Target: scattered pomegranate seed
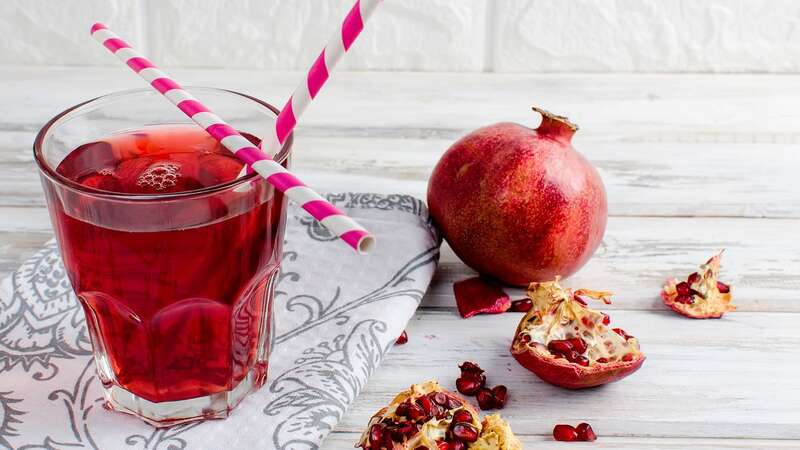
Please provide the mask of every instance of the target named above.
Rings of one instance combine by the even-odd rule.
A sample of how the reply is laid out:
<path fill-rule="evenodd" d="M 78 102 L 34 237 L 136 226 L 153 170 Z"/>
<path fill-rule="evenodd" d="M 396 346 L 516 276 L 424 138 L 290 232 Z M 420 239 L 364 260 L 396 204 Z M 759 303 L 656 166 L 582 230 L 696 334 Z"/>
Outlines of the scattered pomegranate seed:
<path fill-rule="evenodd" d="M 476 399 L 479 405 L 482 410 L 488 410 L 494 408 L 495 403 L 495 399 L 491 390 L 486 388 L 481 388 L 477 394 Z"/>
<path fill-rule="evenodd" d="M 588 442 L 595 441 L 597 437 L 592 428 L 588 423 L 580 423 L 576 428 L 577 437 L 580 441 L 584 441 Z"/>
<path fill-rule="evenodd" d="M 397 339 L 395 343 L 395 345 L 402 345 L 407 343 L 408 341 L 408 336 L 406 331 L 404 330 L 401 334 Z"/>
<path fill-rule="evenodd" d="M 730 286 L 722 282 L 718 281 L 717 282 L 717 288 L 719 292 L 724 294 L 730 292 Z"/>
<path fill-rule="evenodd" d="M 521 299 L 512 301 L 509 311 L 514 312 L 528 312 L 532 307 L 532 302 L 530 298 Z"/>
<path fill-rule="evenodd" d="M 449 450 L 449 446 L 447 442 L 442 440 L 436 442 L 439 450 Z"/>
<path fill-rule="evenodd" d="M 479 374 L 483 374 L 484 370 L 477 364 L 470 361 L 466 361 L 459 365 L 459 369 L 461 370 L 462 374 L 465 372 L 475 373 Z"/>
<path fill-rule="evenodd" d="M 452 423 L 472 423 L 473 417 L 471 413 L 465 409 L 460 409 L 455 412 L 453 416 Z"/>
<path fill-rule="evenodd" d="M 687 280 L 688 284 L 692 285 L 700 281 L 701 277 L 699 273 L 695 272 L 691 274 L 690 274 Z"/>
<path fill-rule="evenodd" d="M 492 394 L 494 398 L 494 407 L 498 409 L 503 409 L 507 401 L 507 395 L 508 389 L 503 385 L 499 385 L 492 388 Z"/>
<path fill-rule="evenodd" d="M 559 424 L 554 427 L 553 432 L 553 436 L 555 440 L 560 441 L 576 441 L 578 438 L 575 428 L 570 425 L 563 424 Z"/>
<path fill-rule="evenodd" d="M 463 423 L 458 423 L 453 426 L 451 431 L 454 437 L 459 440 L 464 442 L 471 443 L 477 441 L 478 437 L 478 432 L 476 428 L 469 424 Z"/>
<path fill-rule="evenodd" d="M 462 377 L 456 380 L 456 387 L 459 392 L 465 395 L 475 395 L 484 385 L 477 379 L 473 377 L 466 378 Z"/>
<path fill-rule="evenodd" d="M 602 313 L 601 314 L 603 315 L 603 319 L 602 321 L 603 325 L 607 325 L 606 326 L 610 324 L 610 317 L 608 314 Z"/>
<path fill-rule="evenodd" d="M 589 359 L 584 356 L 579 356 L 575 358 L 573 362 L 574 362 L 582 366 L 589 366 L 590 361 L 589 360 Z"/>
<path fill-rule="evenodd" d="M 613 331 L 615 332 L 626 340 L 627 340 L 633 337 L 633 336 L 628 335 L 623 329 L 619 328 L 614 328 Z"/>

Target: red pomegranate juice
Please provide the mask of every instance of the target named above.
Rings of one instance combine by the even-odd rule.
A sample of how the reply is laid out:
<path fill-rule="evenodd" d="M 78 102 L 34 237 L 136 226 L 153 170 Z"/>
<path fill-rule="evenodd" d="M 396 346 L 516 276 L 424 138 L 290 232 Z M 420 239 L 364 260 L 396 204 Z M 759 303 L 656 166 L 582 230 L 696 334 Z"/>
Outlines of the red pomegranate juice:
<path fill-rule="evenodd" d="M 74 201 L 61 198 L 53 203 L 53 220 L 68 275 L 85 311 L 96 354 L 102 355 L 97 362 L 104 384 L 114 384 L 151 402 L 184 400 L 232 390 L 247 376 L 256 387 L 262 385 L 265 375 L 270 328 L 271 286 L 279 264 L 282 241 L 284 198 L 262 181 L 243 194 L 227 189 L 176 197 L 174 194 L 218 185 L 236 178 L 243 164 L 198 127 L 186 125 L 161 125 L 116 135 L 75 149 L 58 165 L 57 173 L 84 186 L 124 194 L 173 194 L 163 202 L 137 195 L 113 204 L 86 196 Z"/>

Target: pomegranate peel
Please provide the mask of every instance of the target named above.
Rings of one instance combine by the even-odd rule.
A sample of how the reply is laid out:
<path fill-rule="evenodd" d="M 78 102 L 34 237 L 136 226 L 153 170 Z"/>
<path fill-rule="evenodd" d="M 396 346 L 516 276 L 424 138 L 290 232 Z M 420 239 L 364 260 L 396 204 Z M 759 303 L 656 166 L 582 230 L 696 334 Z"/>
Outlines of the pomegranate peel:
<path fill-rule="evenodd" d="M 481 422 L 477 409 L 455 393 L 442 389 L 435 380 L 413 385 L 409 389 L 399 393 L 388 406 L 381 409 L 372 416 L 367 427 L 356 446 L 366 450 L 414 450 L 420 448 L 426 448 L 430 450 L 458 449 L 497 450 L 522 450 L 522 446 L 511 430 L 509 425 L 498 416 L 488 416 Z M 423 410 L 423 415 L 415 418 L 410 417 L 413 411 Z"/>
<path fill-rule="evenodd" d="M 521 319 L 511 346 L 511 353 L 518 362 L 548 383 L 571 389 L 578 389 L 598 386 L 624 378 L 640 368 L 646 358 L 640 350 L 638 340 L 619 329 L 611 329 L 609 316 L 590 308 L 578 299 L 584 297 L 601 300 L 606 304 L 610 303 L 610 292 L 581 289 L 575 291 L 561 287 L 557 276 L 553 281 L 541 283 L 531 283 L 527 292 L 533 303 L 532 309 Z"/>
<path fill-rule="evenodd" d="M 667 307 L 684 316 L 697 319 L 720 318 L 727 312 L 735 311 L 737 307 L 731 304 L 732 298 L 730 285 L 719 281 L 718 277 L 721 266 L 720 262 L 722 251 L 708 260 L 705 264 L 701 265 L 698 271 L 689 275 L 686 281 L 680 281 L 670 277 L 666 282 L 661 293 L 662 300 Z"/>
<path fill-rule="evenodd" d="M 509 309 L 511 305 L 510 297 L 506 294 L 500 286 L 482 277 L 474 277 L 454 283 L 453 287 L 456 301 L 459 313 L 464 318 L 469 318 L 478 314 L 497 314 L 502 313 Z"/>

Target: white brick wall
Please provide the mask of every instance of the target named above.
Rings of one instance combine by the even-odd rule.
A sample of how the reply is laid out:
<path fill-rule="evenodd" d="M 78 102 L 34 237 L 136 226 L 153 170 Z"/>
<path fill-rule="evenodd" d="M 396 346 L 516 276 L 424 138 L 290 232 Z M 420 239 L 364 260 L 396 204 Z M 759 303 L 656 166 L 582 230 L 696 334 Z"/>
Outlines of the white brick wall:
<path fill-rule="evenodd" d="M 348 69 L 458 71 L 700 71 L 800 72 L 800 0 L 385 0 L 343 66 Z M 106 22 L 164 66 L 305 69 L 338 24 L 353 0 L 0 0 L 0 64 L 27 64 L 111 65 L 117 63 L 88 38 L 88 27 L 94 20 Z"/>

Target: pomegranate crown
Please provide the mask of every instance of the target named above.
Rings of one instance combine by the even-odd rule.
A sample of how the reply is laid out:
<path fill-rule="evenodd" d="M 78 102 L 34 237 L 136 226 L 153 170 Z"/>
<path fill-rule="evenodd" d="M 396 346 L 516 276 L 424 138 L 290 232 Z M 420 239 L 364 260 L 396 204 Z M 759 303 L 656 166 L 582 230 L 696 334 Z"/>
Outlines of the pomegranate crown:
<path fill-rule="evenodd" d="M 554 114 L 546 110 L 534 106 L 532 109 L 542 115 L 542 121 L 538 128 L 536 129 L 538 133 L 550 136 L 555 139 L 562 140 L 569 142 L 574 134 L 579 128 L 576 124 L 572 123 L 567 117 Z"/>

